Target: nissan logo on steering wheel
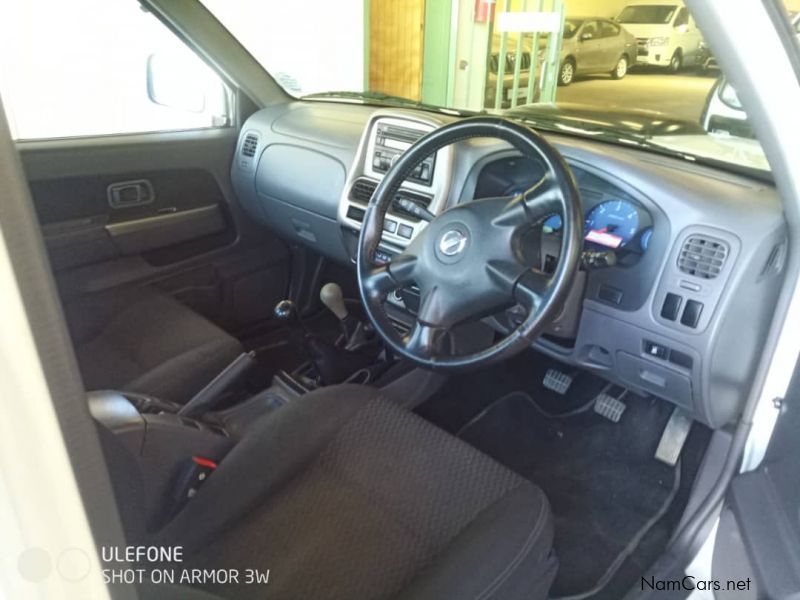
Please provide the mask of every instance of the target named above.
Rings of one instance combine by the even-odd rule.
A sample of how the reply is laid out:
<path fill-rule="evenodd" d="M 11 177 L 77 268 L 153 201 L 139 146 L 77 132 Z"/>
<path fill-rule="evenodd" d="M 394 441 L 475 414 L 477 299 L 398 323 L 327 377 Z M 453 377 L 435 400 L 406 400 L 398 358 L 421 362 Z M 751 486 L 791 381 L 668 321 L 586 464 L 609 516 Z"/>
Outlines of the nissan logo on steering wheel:
<path fill-rule="evenodd" d="M 439 249 L 442 254 L 448 257 L 453 257 L 463 252 L 466 247 L 468 240 L 468 236 L 456 229 L 450 229 L 443 234 L 439 242 Z"/>

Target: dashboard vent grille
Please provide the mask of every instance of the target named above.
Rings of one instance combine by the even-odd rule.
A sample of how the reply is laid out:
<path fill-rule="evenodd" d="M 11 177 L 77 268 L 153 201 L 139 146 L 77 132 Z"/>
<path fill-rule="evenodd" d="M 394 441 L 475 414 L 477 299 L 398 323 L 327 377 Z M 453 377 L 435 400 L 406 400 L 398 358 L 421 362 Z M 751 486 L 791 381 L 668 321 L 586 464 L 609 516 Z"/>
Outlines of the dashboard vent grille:
<path fill-rule="evenodd" d="M 248 133 L 245 137 L 242 146 L 241 152 L 243 156 L 250 158 L 254 157 L 257 149 L 259 138 L 257 134 L 253 133 Z"/>
<path fill-rule="evenodd" d="M 352 185 L 349 196 L 351 200 L 365 204 L 368 204 L 377 186 L 377 182 L 367 179 L 357 179 Z"/>
<path fill-rule="evenodd" d="M 694 234 L 685 241 L 678 258 L 678 266 L 681 272 L 703 279 L 714 279 L 721 273 L 729 251 L 728 245 L 723 241 Z"/>

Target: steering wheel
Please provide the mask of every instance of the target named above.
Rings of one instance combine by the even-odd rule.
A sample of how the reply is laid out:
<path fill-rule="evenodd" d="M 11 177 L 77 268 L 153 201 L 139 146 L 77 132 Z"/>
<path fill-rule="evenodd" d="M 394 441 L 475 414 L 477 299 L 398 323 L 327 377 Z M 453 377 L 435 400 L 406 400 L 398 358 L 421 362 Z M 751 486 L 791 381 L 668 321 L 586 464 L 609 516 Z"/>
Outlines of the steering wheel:
<path fill-rule="evenodd" d="M 537 132 L 516 122 L 496 117 L 476 117 L 458 121 L 431 132 L 405 151 L 385 175 L 370 201 L 359 237 L 357 265 L 360 294 L 367 313 L 375 329 L 389 347 L 398 354 L 424 367 L 454 370 L 483 366 L 505 359 L 528 347 L 556 317 L 567 296 L 577 269 L 582 246 L 582 212 L 579 192 L 570 169 L 559 152 Z M 385 217 L 400 186 L 419 164 L 433 153 L 453 143 L 479 137 L 499 138 L 509 143 L 524 156 L 541 162 L 546 168 L 545 175 L 532 187 L 518 196 L 482 199 L 454 206 L 434 218 L 417 235 L 404 252 L 395 256 L 387 263 L 379 263 L 374 256 L 381 240 Z M 442 335 L 455 326 L 494 313 L 515 303 L 521 304 L 527 313 L 523 322 L 513 331 L 484 350 L 464 355 L 448 355 L 441 350 Z M 520 244 L 521 234 L 557 211 L 563 215 L 561 253 L 555 272 L 549 276 L 524 264 Z M 404 337 L 395 329 L 384 308 L 388 293 L 416 282 L 421 293 L 416 323 Z"/>

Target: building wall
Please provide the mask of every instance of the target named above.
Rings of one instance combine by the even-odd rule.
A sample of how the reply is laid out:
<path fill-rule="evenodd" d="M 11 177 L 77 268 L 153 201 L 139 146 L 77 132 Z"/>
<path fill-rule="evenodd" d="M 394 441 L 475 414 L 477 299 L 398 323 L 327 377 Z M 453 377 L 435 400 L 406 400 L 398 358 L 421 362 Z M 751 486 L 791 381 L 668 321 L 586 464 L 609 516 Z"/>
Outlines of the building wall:
<path fill-rule="evenodd" d="M 616 17 L 621 11 L 631 0 L 566 0 L 565 4 L 566 8 L 567 16 L 587 16 Z"/>

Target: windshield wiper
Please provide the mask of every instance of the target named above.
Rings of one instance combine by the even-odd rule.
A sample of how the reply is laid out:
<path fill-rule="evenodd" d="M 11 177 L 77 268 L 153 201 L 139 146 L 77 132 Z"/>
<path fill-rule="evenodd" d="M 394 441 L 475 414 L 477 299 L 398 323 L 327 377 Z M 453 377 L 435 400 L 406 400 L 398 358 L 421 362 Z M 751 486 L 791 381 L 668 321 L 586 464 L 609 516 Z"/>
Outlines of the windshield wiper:
<path fill-rule="evenodd" d="M 326 91 L 305 95 L 300 98 L 303 100 L 312 99 L 332 99 L 336 98 L 347 99 L 360 100 L 366 103 L 377 103 L 396 106 L 403 106 L 430 111 L 461 116 L 466 116 L 480 114 L 474 111 L 466 111 L 438 106 L 421 102 L 416 100 L 401 96 L 388 94 L 382 92 L 370 91 L 357 92 L 355 91 Z"/>

